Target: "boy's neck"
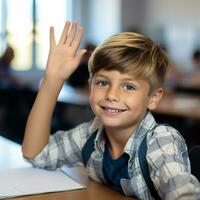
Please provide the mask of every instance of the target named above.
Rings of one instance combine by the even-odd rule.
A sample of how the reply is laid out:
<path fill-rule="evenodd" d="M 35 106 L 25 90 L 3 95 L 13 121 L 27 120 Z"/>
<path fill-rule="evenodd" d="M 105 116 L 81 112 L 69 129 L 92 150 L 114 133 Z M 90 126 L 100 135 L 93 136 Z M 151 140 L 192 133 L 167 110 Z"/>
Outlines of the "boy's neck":
<path fill-rule="evenodd" d="M 108 139 L 109 141 L 109 148 L 110 154 L 111 154 L 113 159 L 117 159 L 118 158 L 123 154 L 124 150 L 124 148 L 128 140 L 135 131 L 137 127 L 132 127 L 128 129 L 123 129 L 125 128 L 119 129 L 121 128 L 115 128 L 105 127 L 105 131 Z"/>

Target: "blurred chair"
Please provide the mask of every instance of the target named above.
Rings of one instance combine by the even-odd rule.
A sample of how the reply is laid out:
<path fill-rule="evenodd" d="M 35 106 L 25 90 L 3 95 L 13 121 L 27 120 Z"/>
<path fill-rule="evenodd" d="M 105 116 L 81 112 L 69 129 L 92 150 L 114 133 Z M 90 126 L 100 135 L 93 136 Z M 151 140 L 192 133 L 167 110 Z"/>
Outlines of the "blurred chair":
<path fill-rule="evenodd" d="M 189 156 L 191 164 L 191 171 L 194 176 L 200 181 L 200 161 L 199 163 L 200 155 L 200 145 L 192 147 L 189 151 Z"/>
<path fill-rule="evenodd" d="M 36 91 L 34 91 L 27 89 L 18 89 L 12 88 L 14 89 L 0 89 L 0 135 L 4 137 L 20 144 L 21 144 L 24 136 L 24 132 L 27 119 L 32 106 L 37 94 Z"/>

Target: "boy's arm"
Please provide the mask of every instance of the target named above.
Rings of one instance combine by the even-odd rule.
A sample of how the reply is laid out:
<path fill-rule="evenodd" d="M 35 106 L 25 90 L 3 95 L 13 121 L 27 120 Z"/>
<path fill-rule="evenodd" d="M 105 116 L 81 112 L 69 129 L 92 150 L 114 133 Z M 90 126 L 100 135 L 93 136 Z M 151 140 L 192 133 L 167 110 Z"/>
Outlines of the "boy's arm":
<path fill-rule="evenodd" d="M 200 195 L 200 185 L 198 181 L 194 176 L 190 174 L 190 166 L 187 151 L 187 147 L 185 142 L 181 135 L 177 133 L 177 131 L 172 127 L 160 125 L 157 129 L 149 142 L 148 146 L 147 159 L 149 166 L 151 175 L 151 179 L 153 180 L 155 186 L 159 192 L 159 195 L 164 199 L 169 200 L 167 199 L 173 200 L 178 199 L 182 200 L 183 199 L 199 199 Z"/>
<path fill-rule="evenodd" d="M 65 80 L 73 73 L 78 66 L 82 56 L 87 50 L 83 50 L 77 51 L 81 41 L 83 34 L 83 29 L 84 28 L 80 27 L 77 32 L 77 22 L 73 22 L 73 23 L 70 29 L 70 22 L 66 22 L 65 26 L 58 44 L 55 43 L 54 29 L 52 26 L 50 29 L 50 48 L 48 60 L 47 65 L 45 72 L 44 78 L 33 106 L 28 119 L 25 131 L 25 134 L 22 146 L 22 151 L 24 156 L 28 158 L 34 158 L 47 144 L 49 139 L 51 123 L 52 116 L 58 96 Z"/>

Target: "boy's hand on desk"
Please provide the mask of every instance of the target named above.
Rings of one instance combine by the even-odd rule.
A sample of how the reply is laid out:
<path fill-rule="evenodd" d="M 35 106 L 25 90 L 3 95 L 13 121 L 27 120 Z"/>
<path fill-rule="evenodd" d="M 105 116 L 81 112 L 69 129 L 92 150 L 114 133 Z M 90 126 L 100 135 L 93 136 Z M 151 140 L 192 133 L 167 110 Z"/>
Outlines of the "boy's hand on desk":
<path fill-rule="evenodd" d="M 54 32 L 54 28 L 52 26 L 50 29 L 50 48 L 45 76 L 47 78 L 52 78 L 56 80 L 63 81 L 66 79 L 75 71 L 79 64 L 82 56 L 86 51 L 85 49 L 82 49 L 78 51 L 79 46 L 83 36 L 83 27 L 76 28 L 79 26 L 75 20 L 72 24 L 70 28 L 70 23 L 71 22 L 67 21 L 64 28 L 58 44 L 56 44 Z"/>

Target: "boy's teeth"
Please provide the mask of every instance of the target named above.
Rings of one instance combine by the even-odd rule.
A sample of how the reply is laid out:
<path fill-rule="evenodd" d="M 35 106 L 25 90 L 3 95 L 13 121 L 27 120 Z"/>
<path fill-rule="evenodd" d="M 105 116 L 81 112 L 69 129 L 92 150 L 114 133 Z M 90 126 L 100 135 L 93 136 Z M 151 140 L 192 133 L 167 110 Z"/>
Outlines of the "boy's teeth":
<path fill-rule="evenodd" d="M 110 112 L 114 113 L 121 112 L 123 110 L 115 109 L 106 108 L 107 111 Z"/>

